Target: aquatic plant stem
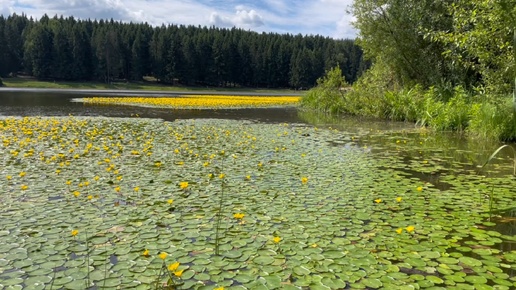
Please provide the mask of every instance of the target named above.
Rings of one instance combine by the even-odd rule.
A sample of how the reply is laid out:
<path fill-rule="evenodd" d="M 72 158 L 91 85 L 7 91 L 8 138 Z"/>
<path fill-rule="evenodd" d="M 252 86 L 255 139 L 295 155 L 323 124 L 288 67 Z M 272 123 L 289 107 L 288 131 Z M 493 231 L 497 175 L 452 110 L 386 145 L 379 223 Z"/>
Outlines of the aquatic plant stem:
<path fill-rule="evenodd" d="M 225 182 L 223 178 L 222 180 L 221 187 L 221 191 L 218 208 L 217 211 L 216 224 L 215 249 L 215 253 L 218 257 L 219 255 L 220 233 L 220 225 L 222 218 L 222 208 L 224 201 L 224 194 Z M 222 168 L 224 168 L 223 165 L 223 160 L 222 163 Z"/>
<path fill-rule="evenodd" d="M 89 253 L 90 249 L 89 248 L 89 244 L 87 231 L 85 229 L 85 233 L 86 239 L 85 237 L 86 243 L 86 256 L 87 264 L 86 262 L 87 268 L 87 281 L 88 289 L 90 286 L 90 278 L 89 261 L 89 257 L 90 259 Z"/>

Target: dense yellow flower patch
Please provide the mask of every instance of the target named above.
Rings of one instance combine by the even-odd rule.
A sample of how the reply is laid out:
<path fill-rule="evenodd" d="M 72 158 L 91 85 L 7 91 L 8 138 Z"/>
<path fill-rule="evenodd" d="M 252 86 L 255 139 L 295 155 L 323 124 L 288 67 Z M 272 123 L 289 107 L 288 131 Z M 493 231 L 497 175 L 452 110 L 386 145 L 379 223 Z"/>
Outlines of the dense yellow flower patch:
<path fill-rule="evenodd" d="M 189 96 L 167 97 L 94 97 L 81 99 L 82 102 L 93 104 L 111 104 L 124 105 L 145 106 L 169 108 L 234 108 L 257 107 L 290 106 L 298 104 L 301 98 L 297 96 L 235 96 L 213 95 L 193 95 Z"/>

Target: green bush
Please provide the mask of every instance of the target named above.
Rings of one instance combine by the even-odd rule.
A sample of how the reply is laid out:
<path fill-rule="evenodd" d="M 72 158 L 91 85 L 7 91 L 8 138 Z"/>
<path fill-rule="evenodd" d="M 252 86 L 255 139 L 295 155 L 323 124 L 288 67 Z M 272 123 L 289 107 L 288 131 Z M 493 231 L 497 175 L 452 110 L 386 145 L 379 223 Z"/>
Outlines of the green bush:
<path fill-rule="evenodd" d="M 309 108 L 314 110 L 332 114 L 337 114 L 344 113 L 345 101 L 345 94 L 342 89 L 348 86 L 339 67 L 336 67 L 329 71 L 328 71 L 324 77 L 318 79 L 316 87 L 308 91 L 302 99 L 301 104 L 304 108 Z"/>

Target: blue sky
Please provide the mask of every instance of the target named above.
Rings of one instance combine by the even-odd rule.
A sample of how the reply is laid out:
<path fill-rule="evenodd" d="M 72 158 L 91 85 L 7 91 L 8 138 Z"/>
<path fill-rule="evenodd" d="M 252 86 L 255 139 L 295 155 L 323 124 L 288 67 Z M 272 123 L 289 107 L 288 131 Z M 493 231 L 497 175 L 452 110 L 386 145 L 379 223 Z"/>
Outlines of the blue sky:
<path fill-rule="evenodd" d="M 353 17 L 346 12 L 353 1 L 349 0 L 264 0 L 260 1 L 240 0 L 229 0 L 225 1 L 215 0 L 0 0 L 0 14 L 6 16 L 12 13 L 25 14 L 38 18 L 45 13 L 51 17 L 57 15 L 72 16 L 83 19 L 93 19 L 110 18 L 127 22 L 147 22 L 152 25 L 171 24 L 177 24 L 226 27 L 238 27 L 260 32 L 272 32 L 298 34 L 317 34 L 337 38 L 355 38 L 356 33 L 351 24 Z"/>

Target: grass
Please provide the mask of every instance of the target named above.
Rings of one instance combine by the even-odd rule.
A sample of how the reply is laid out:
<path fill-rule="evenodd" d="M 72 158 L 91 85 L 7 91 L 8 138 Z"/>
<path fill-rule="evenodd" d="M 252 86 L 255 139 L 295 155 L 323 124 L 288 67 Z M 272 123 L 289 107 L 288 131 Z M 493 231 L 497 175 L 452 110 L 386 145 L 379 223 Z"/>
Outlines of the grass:
<path fill-rule="evenodd" d="M 36 88 L 59 89 L 87 89 L 110 90 L 141 90 L 164 91 L 228 91 L 243 92 L 270 93 L 298 93 L 299 91 L 284 89 L 250 88 L 241 87 L 235 88 L 227 88 L 200 86 L 175 86 L 162 84 L 150 81 L 132 82 L 114 82 L 110 83 L 94 82 L 52 81 L 45 81 L 32 78 L 18 78 L 7 78 L 3 79 L 4 87 L 21 88 Z"/>

